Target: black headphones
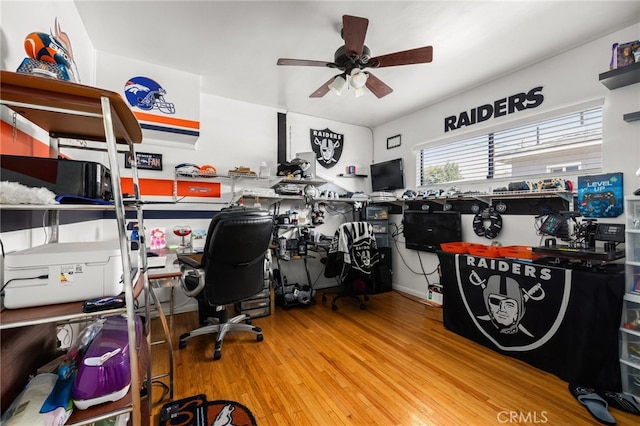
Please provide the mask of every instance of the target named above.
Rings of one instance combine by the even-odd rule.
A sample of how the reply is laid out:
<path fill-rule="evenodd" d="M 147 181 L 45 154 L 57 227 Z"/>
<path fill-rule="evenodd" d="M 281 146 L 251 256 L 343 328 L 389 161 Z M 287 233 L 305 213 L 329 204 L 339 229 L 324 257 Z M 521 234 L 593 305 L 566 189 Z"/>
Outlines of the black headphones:
<path fill-rule="evenodd" d="M 483 236 L 489 239 L 496 238 L 502 229 L 502 216 L 492 207 L 488 207 L 474 216 L 473 223 L 473 227 L 475 234 L 481 237 Z M 489 225 L 485 224 L 486 221 Z"/>

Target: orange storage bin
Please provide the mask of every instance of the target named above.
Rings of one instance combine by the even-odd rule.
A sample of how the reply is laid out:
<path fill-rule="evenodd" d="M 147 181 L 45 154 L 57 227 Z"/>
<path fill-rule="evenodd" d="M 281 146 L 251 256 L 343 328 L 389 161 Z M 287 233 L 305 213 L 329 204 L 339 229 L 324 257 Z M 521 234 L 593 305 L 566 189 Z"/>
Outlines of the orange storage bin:
<path fill-rule="evenodd" d="M 479 244 L 471 244 L 468 249 L 469 254 L 482 257 L 495 258 L 502 257 L 499 252 L 499 246 L 495 246 Z"/>
<path fill-rule="evenodd" d="M 441 243 L 440 245 L 442 250 L 446 252 L 461 254 L 464 254 L 468 253 L 468 247 L 472 244 L 467 242 L 450 242 L 448 243 Z"/>
<path fill-rule="evenodd" d="M 511 246 L 498 247 L 498 251 L 502 257 L 521 259 L 529 260 L 538 259 L 543 257 L 539 254 L 534 253 L 531 246 L 512 245 L 514 246 Z"/>

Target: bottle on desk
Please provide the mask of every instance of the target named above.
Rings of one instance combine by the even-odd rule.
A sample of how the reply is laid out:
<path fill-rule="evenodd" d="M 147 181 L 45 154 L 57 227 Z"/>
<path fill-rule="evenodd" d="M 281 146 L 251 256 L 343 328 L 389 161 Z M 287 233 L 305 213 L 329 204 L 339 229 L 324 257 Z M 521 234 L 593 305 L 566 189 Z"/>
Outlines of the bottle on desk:
<path fill-rule="evenodd" d="M 307 254 L 307 244 L 305 239 L 303 238 L 305 237 L 300 237 L 298 241 L 297 250 L 299 256 L 306 256 Z"/>

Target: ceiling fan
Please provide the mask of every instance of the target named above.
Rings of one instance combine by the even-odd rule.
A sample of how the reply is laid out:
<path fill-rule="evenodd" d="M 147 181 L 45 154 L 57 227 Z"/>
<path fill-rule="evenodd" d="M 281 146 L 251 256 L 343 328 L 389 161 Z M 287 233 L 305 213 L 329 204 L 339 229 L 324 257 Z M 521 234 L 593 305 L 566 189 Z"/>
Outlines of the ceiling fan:
<path fill-rule="evenodd" d="M 340 47 L 335 52 L 333 62 L 328 62 L 313 60 L 292 59 L 282 58 L 278 59 L 277 65 L 292 66 L 310 66 L 334 68 L 343 72 L 331 78 L 310 95 L 311 98 L 322 97 L 333 89 L 339 94 L 347 83 L 356 90 L 356 96 L 362 95 L 365 86 L 377 97 L 381 98 L 391 93 L 393 89 L 369 72 L 363 70 L 367 68 L 377 68 L 424 63 L 432 62 L 433 48 L 429 46 L 392 53 L 371 58 L 371 51 L 364 43 L 369 21 L 365 18 L 347 15 L 343 15 L 342 37 L 345 45 Z"/>

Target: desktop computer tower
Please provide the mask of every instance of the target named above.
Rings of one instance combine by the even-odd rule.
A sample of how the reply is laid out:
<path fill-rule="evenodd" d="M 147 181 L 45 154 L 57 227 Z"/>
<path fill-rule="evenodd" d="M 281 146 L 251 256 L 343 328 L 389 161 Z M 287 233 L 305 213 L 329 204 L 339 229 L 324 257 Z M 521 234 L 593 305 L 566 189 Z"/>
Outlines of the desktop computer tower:
<path fill-rule="evenodd" d="M 391 257 L 392 259 L 391 247 L 382 247 L 378 248 L 380 259 L 375 269 L 373 284 L 372 294 L 376 294 L 391 291 L 392 289 L 392 264 Z"/>

